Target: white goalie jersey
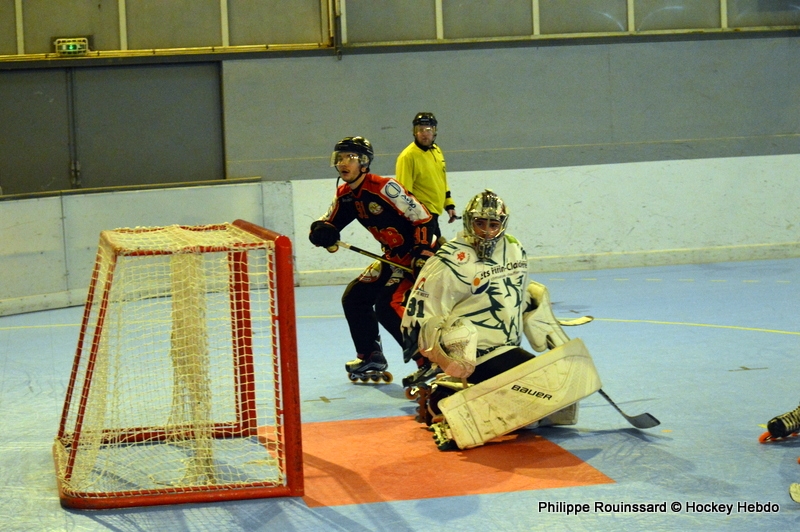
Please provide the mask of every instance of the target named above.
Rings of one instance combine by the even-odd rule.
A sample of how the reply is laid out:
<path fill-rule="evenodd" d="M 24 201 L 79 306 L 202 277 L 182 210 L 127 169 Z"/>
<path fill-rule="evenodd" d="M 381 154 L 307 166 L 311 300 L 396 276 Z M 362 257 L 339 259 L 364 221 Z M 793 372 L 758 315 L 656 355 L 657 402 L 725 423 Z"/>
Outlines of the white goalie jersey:
<path fill-rule="evenodd" d="M 406 342 L 405 359 L 410 360 L 416 347 L 424 356 L 427 349 L 434 349 L 438 336 L 434 333 L 446 322 L 456 317 L 467 318 L 477 330 L 477 363 L 482 362 L 520 345 L 523 332 L 523 313 L 529 306 L 531 298 L 526 289 L 528 285 L 527 256 L 520 243 L 513 236 L 506 234 L 499 240 L 490 259 L 479 262 L 474 248 L 465 241 L 461 232 L 457 238 L 446 243 L 425 263 L 408 298 L 402 322 L 402 327 Z"/>

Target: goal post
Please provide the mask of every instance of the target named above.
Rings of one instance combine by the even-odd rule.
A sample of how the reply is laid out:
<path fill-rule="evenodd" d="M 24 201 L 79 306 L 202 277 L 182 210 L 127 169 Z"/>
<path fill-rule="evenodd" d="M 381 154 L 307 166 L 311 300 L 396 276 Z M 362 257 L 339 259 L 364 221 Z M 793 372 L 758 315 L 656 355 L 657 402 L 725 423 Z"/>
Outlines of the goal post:
<path fill-rule="evenodd" d="M 232 223 L 198 226 L 139 227 L 102 231 L 53 452 L 61 505 L 69 508 L 94 509 L 304 495 L 292 247 L 290 238 L 239 219 Z"/>

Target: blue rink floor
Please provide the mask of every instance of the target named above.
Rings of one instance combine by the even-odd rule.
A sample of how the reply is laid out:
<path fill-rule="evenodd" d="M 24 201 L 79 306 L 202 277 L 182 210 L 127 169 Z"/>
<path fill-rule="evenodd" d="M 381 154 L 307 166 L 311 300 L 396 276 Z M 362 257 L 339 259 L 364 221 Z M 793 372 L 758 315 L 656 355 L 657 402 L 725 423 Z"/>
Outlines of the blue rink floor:
<path fill-rule="evenodd" d="M 649 412 L 661 420 L 661 426 L 644 431 L 634 429 L 596 393 L 583 401 L 578 426 L 538 429 L 539 433 L 613 479 L 614 483 L 580 487 L 316 508 L 309 508 L 302 499 L 276 499 L 89 512 L 62 510 L 57 494 L 50 446 L 56 433 L 77 340 L 82 308 L 61 309 L 0 318 L 0 465 L 0 528 L 5 531 L 229 531 L 384 530 L 388 531 L 667 530 L 799 530 L 800 506 L 789 499 L 788 484 L 800 481 L 800 438 L 763 446 L 757 440 L 769 418 L 797 407 L 800 395 L 800 259 L 544 274 L 532 276 L 549 287 L 558 317 L 595 316 L 594 323 L 567 329 L 569 335 L 583 339 L 594 359 L 607 393 L 629 414 Z M 297 293 L 302 413 L 304 422 L 309 422 L 411 415 L 413 404 L 405 399 L 398 381 L 414 368 L 402 364 L 399 348 L 385 338 L 387 357 L 396 382 L 385 386 L 351 385 L 342 365 L 354 356 L 339 301 L 343 286 L 298 288 Z M 612 505 L 666 502 L 667 513 L 595 512 L 596 502 Z M 590 511 L 575 516 L 558 510 L 566 505 L 590 505 Z M 723 504 L 734 505 L 730 514 L 714 511 Z M 436 470 L 418 482 L 436 482 Z M 761 505 L 777 512 L 751 511 Z"/>

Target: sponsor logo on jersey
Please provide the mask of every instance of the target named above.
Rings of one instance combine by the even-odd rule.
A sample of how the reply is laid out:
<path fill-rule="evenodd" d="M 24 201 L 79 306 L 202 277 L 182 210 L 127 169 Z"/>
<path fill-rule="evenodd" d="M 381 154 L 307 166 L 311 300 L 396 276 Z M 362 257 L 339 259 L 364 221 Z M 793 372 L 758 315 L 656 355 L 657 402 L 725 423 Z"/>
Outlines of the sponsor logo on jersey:
<path fill-rule="evenodd" d="M 468 262 L 469 260 L 469 253 L 465 251 L 462 250 L 455 253 L 454 256 L 455 261 L 458 265 L 462 265 Z"/>
<path fill-rule="evenodd" d="M 553 395 L 525 387 L 515 384 L 511 389 L 518 392 L 522 393 L 538 398 L 549 400 L 553 399 Z"/>
<path fill-rule="evenodd" d="M 404 194 L 402 188 L 397 182 L 390 181 L 385 184 L 384 190 L 387 196 L 394 199 L 399 197 Z"/>
<path fill-rule="evenodd" d="M 490 283 L 488 282 L 483 282 L 484 278 L 478 276 L 473 279 L 471 289 L 472 294 L 480 294 L 484 292 L 488 287 Z"/>
<path fill-rule="evenodd" d="M 521 269 L 527 271 L 527 261 L 522 260 L 520 261 L 511 261 L 503 265 L 499 265 L 493 266 L 478 273 L 477 277 L 483 279 L 495 276 L 499 276 Z"/>
<path fill-rule="evenodd" d="M 425 289 L 425 285 L 426 279 L 427 278 L 423 277 L 419 279 L 415 288 L 415 291 L 419 293 L 419 295 L 424 296 L 422 297 L 427 297 L 428 295 Z"/>
<path fill-rule="evenodd" d="M 381 206 L 374 202 L 370 202 L 368 206 L 368 208 L 371 214 L 375 215 L 379 215 L 383 212 L 383 208 Z"/>
<path fill-rule="evenodd" d="M 518 261 L 510 261 L 505 264 L 492 266 L 476 273 L 472 282 L 471 291 L 474 294 L 480 294 L 486 291 L 491 283 L 496 280 L 514 276 L 522 272 L 527 275 L 527 261 L 522 260 Z"/>
<path fill-rule="evenodd" d="M 413 209 L 417 207 L 415 200 L 407 195 L 404 190 L 400 185 L 400 184 L 394 181 L 390 181 L 385 184 L 384 191 L 389 198 L 396 199 L 398 198 L 406 203 Z"/>

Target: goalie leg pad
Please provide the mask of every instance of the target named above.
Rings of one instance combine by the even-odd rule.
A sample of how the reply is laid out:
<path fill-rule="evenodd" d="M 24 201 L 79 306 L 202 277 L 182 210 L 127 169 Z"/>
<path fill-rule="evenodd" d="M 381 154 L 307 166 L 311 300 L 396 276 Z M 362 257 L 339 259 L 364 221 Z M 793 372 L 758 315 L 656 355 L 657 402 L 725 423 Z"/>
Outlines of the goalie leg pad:
<path fill-rule="evenodd" d="M 531 346 L 535 351 L 540 353 L 546 350 L 564 344 L 570 340 L 553 313 L 549 293 L 545 286 L 535 282 L 531 282 L 527 289 L 532 299 L 538 303 L 537 308 L 530 312 L 525 313 L 523 317 L 523 331 Z"/>
<path fill-rule="evenodd" d="M 579 403 L 575 403 L 540 420 L 536 426 L 541 427 L 560 425 L 573 425 L 577 424 L 578 418 Z"/>
<path fill-rule="evenodd" d="M 490 440 L 511 432 L 546 417 L 567 407 L 601 388 L 601 381 L 588 351 L 580 339 L 576 339 L 492 378 L 468 388 L 440 401 L 439 407 L 459 448 L 464 449 L 479 446 Z"/>

